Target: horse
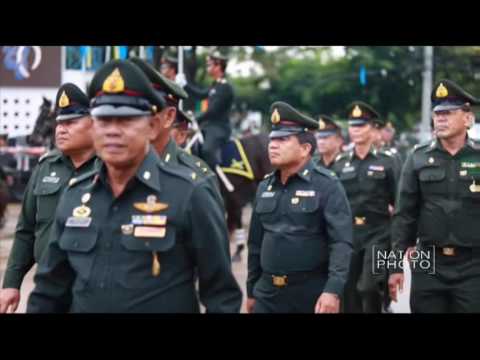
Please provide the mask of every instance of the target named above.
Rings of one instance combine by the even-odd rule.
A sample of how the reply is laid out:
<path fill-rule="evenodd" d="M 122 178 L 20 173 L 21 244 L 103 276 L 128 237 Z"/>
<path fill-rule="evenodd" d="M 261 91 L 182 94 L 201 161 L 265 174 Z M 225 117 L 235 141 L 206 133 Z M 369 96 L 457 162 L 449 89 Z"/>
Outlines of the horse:
<path fill-rule="evenodd" d="M 33 146 L 45 146 L 48 148 L 52 148 L 54 144 L 55 132 L 55 127 L 56 123 L 55 119 L 55 115 L 52 109 L 52 101 L 48 100 L 47 98 L 43 97 L 43 101 L 39 108 L 39 114 L 36 120 L 34 128 L 32 134 L 27 137 L 27 141 L 28 145 Z"/>
<path fill-rule="evenodd" d="M 227 225 L 231 239 L 233 238 L 236 248 L 232 258 L 233 263 L 242 260 L 241 254 L 245 247 L 247 237 L 247 233 L 243 226 L 242 219 L 243 208 L 254 199 L 259 183 L 264 179 L 265 175 L 273 171 L 268 156 L 268 146 L 269 138 L 267 134 L 263 133 L 253 135 L 249 135 L 238 139 L 233 139 L 226 143 L 221 149 L 222 157 L 222 163 L 228 162 L 232 159 L 225 159 L 226 148 L 231 147 L 237 141 L 241 144 L 245 156 L 248 161 L 251 171 L 252 176 L 248 177 L 241 175 L 224 171 L 224 175 L 233 187 L 233 191 L 229 191 L 224 181 L 219 180 L 221 193 L 224 200 L 225 208 L 227 216 Z M 192 152 L 201 157 L 201 148 L 197 145 L 192 148 Z"/>

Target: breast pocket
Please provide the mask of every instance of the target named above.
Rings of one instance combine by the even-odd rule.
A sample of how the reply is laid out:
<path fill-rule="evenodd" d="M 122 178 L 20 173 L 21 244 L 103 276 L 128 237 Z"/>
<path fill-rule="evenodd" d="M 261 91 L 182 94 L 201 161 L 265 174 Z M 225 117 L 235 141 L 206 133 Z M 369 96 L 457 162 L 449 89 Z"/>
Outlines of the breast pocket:
<path fill-rule="evenodd" d="M 480 203 L 480 174 L 470 175 L 468 173 L 464 175 L 462 173 L 459 177 L 458 188 L 459 196 L 468 203 L 472 203 L 476 205 L 476 209 L 480 210 L 478 206 Z"/>
<path fill-rule="evenodd" d="M 354 194 L 358 192 L 359 188 L 359 184 L 356 170 L 352 172 L 341 172 L 338 177 L 342 183 L 347 194 Z"/>
<path fill-rule="evenodd" d="M 265 223 L 275 222 L 276 218 L 275 213 L 278 203 L 278 194 L 273 197 L 269 198 L 258 198 L 255 209 L 256 213 L 260 215 L 259 216 L 262 222 Z"/>
<path fill-rule="evenodd" d="M 36 207 L 37 205 L 36 220 L 38 222 L 42 222 L 47 221 L 53 218 L 55 213 L 59 198 L 62 187 L 62 185 L 60 182 L 55 184 L 53 183 L 38 183 L 36 187 L 34 188 L 33 193 L 36 197 Z"/>
<path fill-rule="evenodd" d="M 385 186 L 387 178 L 387 175 L 385 171 L 371 170 L 367 170 L 365 180 L 361 182 L 362 189 L 372 194 L 384 194 L 386 190 Z"/>
<path fill-rule="evenodd" d="M 166 267 L 174 266 L 169 256 L 169 251 L 173 249 L 176 244 L 176 229 L 172 226 L 167 226 L 163 237 L 142 237 L 133 235 L 126 235 L 122 234 L 120 242 L 122 246 L 121 267 L 118 278 L 121 286 L 129 289 L 150 288 L 156 286 L 161 281 L 166 281 L 166 274 L 170 273 Z M 154 256 L 157 258 L 160 265 L 160 272 L 158 276 L 154 276 L 152 271 L 153 269 Z"/>
<path fill-rule="evenodd" d="M 441 194 L 445 193 L 447 189 L 445 180 L 446 176 L 446 172 L 444 168 L 438 167 L 426 167 L 419 170 L 419 178 L 422 192 L 429 194 Z"/>
<path fill-rule="evenodd" d="M 95 258 L 94 250 L 97 242 L 98 234 L 94 226 L 87 228 L 70 228 L 66 227 L 59 240 L 59 245 L 61 249 L 67 252 L 69 261 L 76 274 L 76 280 L 75 287 L 80 290 L 86 286 L 90 280 Z"/>

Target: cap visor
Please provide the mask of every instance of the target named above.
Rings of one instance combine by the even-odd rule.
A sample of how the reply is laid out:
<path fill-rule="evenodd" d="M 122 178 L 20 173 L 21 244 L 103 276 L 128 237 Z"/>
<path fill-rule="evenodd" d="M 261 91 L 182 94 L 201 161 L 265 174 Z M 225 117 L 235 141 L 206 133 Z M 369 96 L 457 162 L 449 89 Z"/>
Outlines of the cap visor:
<path fill-rule="evenodd" d="M 90 115 L 88 114 L 65 114 L 63 115 L 59 115 L 56 117 L 56 121 L 58 122 L 75 119 L 85 117 Z"/>
<path fill-rule="evenodd" d="M 442 111 L 453 110 L 458 109 L 463 107 L 463 105 L 447 104 L 438 104 L 440 105 L 436 105 L 433 109 L 433 111 Z"/>
<path fill-rule="evenodd" d="M 270 139 L 277 138 L 287 137 L 293 135 L 301 133 L 299 132 L 295 132 L 280 130 L 276 130 L 271 132 L 270 131 L 269 137 Z"/>
<path fill-rule="evenodd" d="M 149 111 L 142 110 L 127 106 L 120 106 L 116 107 L 111 105 L 103 105 L 96 107 L 91 110 L 91 115 L 95 117 L 127 117 L 144 116 L 148 116 L 153 114 Z"/>

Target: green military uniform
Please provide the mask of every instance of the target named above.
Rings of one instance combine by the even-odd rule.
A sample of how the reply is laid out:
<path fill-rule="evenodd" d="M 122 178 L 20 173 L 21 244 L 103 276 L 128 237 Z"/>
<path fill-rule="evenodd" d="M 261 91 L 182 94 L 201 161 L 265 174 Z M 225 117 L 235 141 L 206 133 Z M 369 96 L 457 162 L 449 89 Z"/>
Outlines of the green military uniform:
<path fill-rule="evenodd" d="M 67 189 L 59 205 L 51 241 L 35 278 L 36 286 L 29 300 L 27 312 L 156 312 L 183 313 L 200 312 L 194 284 L 194 270 L 198 272 L 200 299 L 208 312 L 238 312 L 241 305 L 241 292 L 232 274 L 228 245 L 228 236 L 223 211 L 218 205 L 206 180 L 183 168 L 166 165 L 151 147 L 124 192 L 115 198 L 107 180 L 107 169 L 104 163 L 99 169 L 84 176 Z M 129 62 L 116 60 L 108 63 L 98 70 L 92 81 L 90 92 L 97 95 L 92 99 L 92 115 L 96 117 L 131 117 L 152 115 L 157 109 L 154 104 L 161 104 L 148 79 L 137 66 Z"/>
<path fill-rule="evenodd" d="M 254 313 L 285 313 L 289 312 L 312 313 L 319 296 L 324 292 L 336 294 L 341 297 L 346 279 L 351 251 L 352 226 L 350 208 L 343 189 L 337 178 L 329 171 L 316 167 L 310 159 L 298 173 L 289 178 L 285 186 L 281 183 L 278 170 L 268 176 L 260 183 L 253 206 L 248 242 L 248 270 L 247 291 L 248 297 L 256 299 Z M 280 102 L 272 104 L 272 120 L 273 124 L 271 138 L 287 136 L 318 128 L 316 121 L 301 114 L 287 104 Z M 281 119 L 289 119 L 285 123 Z"/>
<path fill-rule="evenodd" d="M 55 212 L 60 196 L 70 181 L 94 168 L 95 156 L 76 169 L 69 157 L 61 153 L 58 149 L 54 149 L 41 157 L 29 180 L 23 197 L 22 206 L 15 232 L 15 236 L 8 262 L 3 284 L 3 288 L 14 288 L 19 289 L 26 274 L 36 262 L 38 262 L 45 251 L 53 222 Z M 57 121 L 71 120 L 88 115 L 89 99 L 83 92 L 74 85 L 66 83 L 60 88 L 56 99 L 57 113 Z"/>
<path fill-rule="evenodd" d="M 410 301 L 412 312 L 480 312 L 480 239 L 476 230 L 480 213 L 480 170 L 480 145 L 467 137 L 463 148 L 453 156 L 446 151 L 439 139 L 415 147 L 407 158 L 400 181 L 399 192 L 393 224 L 392 234 L 393 248 L 398 251 L 405 251 L 408 247 L 415 246 L 435 259 L 434 266 L 426 267 L 412 266 L 412 280 Z M 470 112 L 470 106 L 480 102 L 451 81 L 443 80 L 436 84 L 432 93 L 433 111 L 443 111 L 463 108 Z"/>
<path fill-rule="evenodd" d="M 201 156 L 213 170 L 220 161 L 220 152 L 221 146 L 229 140 L 232 132 L 232 127 L 230 121 L 230 112 L 234 99 L 234 93 L 232 85 L 224 78 L 219 78 L 206 90 L 199 89 L 191 84 L 186 84 L 185 89 L 192 97 L 199 99 L 208 99 L 208 107 L 206 111 L 197 116 L 197 120 L 204 134 L 204 142 L 201 149 Z M 208 56 L 214 60 L 226 62 L 227 58 L 222 55 L 217 51 Z"/>
<path fill-rule="evenodd" d="M 211 186 L 213 192 L 221 207 L 224 206 L 219 187 L 218 180 L 215 174 L 208 166 L 205 162 L 196 156 L 188 153 L 179 148 L 171 138 L 160 156 L 167 164 L 172 164 L 176 166 L 181 165 L 185 166 L 196 174 L 196 176 L 207 179 L 207 183 Z M 175 122 L 184 121 L 189 116 L 178 108 L 179 101 L 188 98 L 188 94 L 175 83 L 166 78 L 145 61 L 138 58 L 133 58 L 129 60 L 139 67 L 149 79 L 157 94 L 165 100 L 167 106 L 171 106 L 177 108 L 177 116 Z"/>
<path fill-rule="evenodd" d="M 396 147 L 389 144 L 382 143 L 382 147 L 381 145 L 378 149 L 383 150 L 386 154 L 391 155 L 394 160 L 395 166 L 395 173 L 397 180 L 400 176 L 401 170 L 403 163 L 402 157 L 400 153 Z M 377 128 L 378 129 L 382 129 L 388 126 L 393 127 L 390 121 L 385 123 L 385 120 L 379 117 L 372 120 Z"/>
<path fill-rule="evenodd" d="M 386 295 L 387 275 L 385 268 L 374 268 L 377 251 L 389 250 L 390 244 L 390 230 L 391 216 L 389 212 L 389 206 L 394 204 L 397 181 L 395 163 L 391 154 L 381 150 L 377 150 L 372 146 L 366 157 L 362 160 L 357 156 L 354 149 L 339 156 L 333 167 L 344 187 L 352 210 L 354 229 L 353 252 L 348 279 L 345 291 L 344 311 L 349 313 L 354 312 L 380 313 L 382 309 L 382 303 Z M 348 118 L 350 126 L 363 125 L 379 115 L 371 106 L 362 102 L 356 102 L 351 105 Z"/>
<path fill-rule="evenodd" d="M 341 128 L 330 116 L 321 114 L 323 115 L 319 115 L 319 128 L 316 134 L 317 139 L 319 138 L 323 138 L 337 135 L 342 136 L 341 132 Z M 335 156 L 333 161 L 328 164 L 326 164 L 324 159 L 323 159 L 321 154 L 316 150 L 314 156 L 313 154 L 312 160 L 317 166 L 321 166 L 327 169 L 331 169 L 334 163 L 337 156 Z"/>

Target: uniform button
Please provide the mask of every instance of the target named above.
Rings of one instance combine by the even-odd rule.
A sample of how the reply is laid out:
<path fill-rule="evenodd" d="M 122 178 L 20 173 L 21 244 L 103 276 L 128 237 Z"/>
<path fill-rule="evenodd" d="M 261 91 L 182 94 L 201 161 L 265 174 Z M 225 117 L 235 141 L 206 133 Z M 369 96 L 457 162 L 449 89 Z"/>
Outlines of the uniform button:
<path fill-rule="evenodd" d="M 114 212 L 118 211 L 118 206 L 114 206 L 113 209 Z"/>
<path fill-rule="evenodd" d="M 101 289 L 105 288 L 105 283 L 103 282 L 100 283 L 100 288 L 103 288 Z"/>

